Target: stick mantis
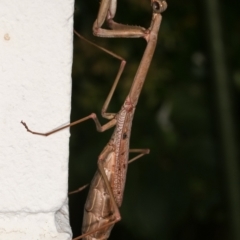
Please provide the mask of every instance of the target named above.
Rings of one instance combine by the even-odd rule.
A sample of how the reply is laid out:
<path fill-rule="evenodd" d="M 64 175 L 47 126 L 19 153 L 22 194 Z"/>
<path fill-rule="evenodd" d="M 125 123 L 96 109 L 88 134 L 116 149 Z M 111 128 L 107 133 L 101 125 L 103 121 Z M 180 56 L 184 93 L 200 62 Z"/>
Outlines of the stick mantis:
<path fill-rule="evenodd" d="M 95 35 L 109 37 L 144 37 L 148 43 L 133 82 L 129 93 L 120 111 L 115 115 L 108 119 L 117 120 L 114 132 L 109 142 L 98 157 L 98 171 L 96 172 L 91 184 L 85 207 L 82 231 L 82 235 L 73 239 L 76 240 L 80 239 L 95 240 L 108 239 L 113 226 L 117 222 L 121 220 L 119 209 L 122 203 L 124 189 L 126 180 L 127 164 L 148 153 L 148 150 L 140 149 L 133 150 L 135 152 L 142 152 L 137 156 L 128 162 L 128 155 L 132 150 L 129 150 L 129 140 L 131 132 L 131 126 L 134 113 L 142 87 L 146 77 L 155 49 L 157 41 L 157 36 L 160 26 L 162 18 L 160 13 L 166 10 L 167 6 L 166 1 L 151 0 L 153 11 L 151 26 L 147 31 L 140 27 L 125 27 L 124 25 L 116 24 L 111 17 L 111 5 L 104 5 L 103 1 L 99 11 L 98 18 L 101 16 L 101 21 L 96 20 L 93 27 Z M 105 15 L 109 26 L 114 30 L 104 30 L 96 26 L 100 22 L 101 27 Z M 104 1 L 109 3 L 117 3 L 114 1 Z M 114 7 L 112 16 L 116 15 Z M 144 30 L 144 36 L 141 35 Z M 102 113 L 106 113 L 104 110 Z"/>
<path fill-rule="evenodd" d="M 125 29 L 123 25 L 113 22 L 111 26 L 112 30 L 106 30 L 96 27 L 98 19 L 94 22 L 94 27 L 100 35 L 99 36 L 116 37 L 144 37 L 148 43 L 134 79 L 129 93 L 122 107 L 118 113 L 106 113 L 108 106 L 125 65 L 125 61 L 123 60 L 112 88 L 102 108 L 102 116 L 110 121 L 102 127 L 95 113 L 93 113 L 88 116 L 68 125 L 47 133 L 32 132 L 23 121 L 22 123 L 29 132 L 40 135 L 47 136 L 67 127 L 72 126 L 89 119 L 93 119 L 96 125 L 97 130 L 102 132 L 114 126 L 116 126 L 112 136 L 110 140 L 99 156 L 98 161 L 98 169 L 92 181 L 85 207 L 82 231 L 82 235 L 73 239 L 75 240 L 84 238 L 86 240 L 99 240 L 108 238 L 114 224 L 122 219 L 119 210 L 122 202 L 128 162 L 133 161 L 148 153 L 149 149 L 129 149 L 129 143 L 132 121 L 141 90 L 147 74 L 155 49 L 157 41 L 157 36 L 160 26 L 162 18 L 161 13 L 166 9 L 167 5 L 164 0 L 151 0 L 153 10 L 152 21 L 148 31 L 140 27 L 128 27 Z M 128 161 L 129 152 L 135 152 L 140 154 Z M 109 10 L 109 5 L 104 7 L 101 5 L 99 13 Z M 105 31 L 114 31 L 112 35 Z M 120 35 L 123 30 L 124 34 Z M 102 1 L 103 5 L 106 1 Z"/>

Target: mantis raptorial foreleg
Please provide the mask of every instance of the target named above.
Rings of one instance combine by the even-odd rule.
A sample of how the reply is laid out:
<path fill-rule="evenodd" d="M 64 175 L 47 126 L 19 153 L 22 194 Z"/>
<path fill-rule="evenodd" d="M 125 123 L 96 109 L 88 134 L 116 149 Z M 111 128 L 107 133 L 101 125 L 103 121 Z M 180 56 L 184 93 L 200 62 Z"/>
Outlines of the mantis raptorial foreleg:
<path fill-rule="evenodd" d="M 134 38 L 143 37 L 145 34 L 146 29 L 142 27 L 138 26 L 134 26 L 116 23 L 113 19 L 116 13 L 117 4 L 117 0 L 102 0 L 100 4 L 100 5 L 97 18 L 94 23 L 93 26 L 93 34 L 100 37 L 106 37 L 111 38 L 115 37 L 128 38 Z M 103 25 L 105 21 L 111 29 L 103 29 L 102 26 Z"/>

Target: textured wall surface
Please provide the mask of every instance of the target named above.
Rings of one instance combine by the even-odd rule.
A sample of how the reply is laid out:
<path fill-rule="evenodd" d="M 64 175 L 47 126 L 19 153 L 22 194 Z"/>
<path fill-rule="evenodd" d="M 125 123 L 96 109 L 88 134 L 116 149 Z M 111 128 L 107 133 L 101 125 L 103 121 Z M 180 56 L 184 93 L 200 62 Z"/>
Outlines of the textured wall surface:
<path fill-rule="evenodd" d="M 69 121 L 70 109 L 72 53 L 73 6 L 74 2 L 70 0 L 49 1 L 45 0 L 23 0 L 19 1 L 13 0 L 0 0 L 0 77 L 1 81 L 0 92 L 1 99 L 0 104 L 0 197 L 0 239 L 32 239 L 71 239 L 71 232 L 68 220 L 67 190 L 68 170 L 68 151 L 69 129 L 64 130 L 47 137 L 29 134 L 20 123 L 21 120 L 25 121 L 33 131 L 47 132 Z"/>

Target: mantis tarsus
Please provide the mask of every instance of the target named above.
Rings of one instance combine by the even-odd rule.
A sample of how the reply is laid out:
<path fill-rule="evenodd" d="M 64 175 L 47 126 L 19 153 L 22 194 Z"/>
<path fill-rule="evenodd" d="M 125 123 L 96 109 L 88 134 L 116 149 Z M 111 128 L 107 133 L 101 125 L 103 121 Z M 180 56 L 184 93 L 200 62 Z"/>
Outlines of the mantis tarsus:
<path fill-rule="evenodd" d="M 36 132 L 29 130 L 26 124 L 22 122 L 28 131 L 34 134 L 47 136 L 66 127 L 75 125 L 89 119 L 93 119 L 96 125 L 97 130 L 102 132 L 116 125 L 114 132 L 109 142 L 98 157 L 98 169 L 92 181 L 89 192 L 84 211 L 84 217 L 82 231 L 82 235 L 73 239 L 75 240 L 84 238 L 86 240 L 103 240 L 109 237 L 113 225 L 121 219 L 119 208 L 121 206 L 125 184 L 129 152 L 136 152 L 140 154 L 128 161 L 133 161 L 148 153 L 149 149 L 129 149 L 129 143 L 132 121 L 141 90 L 147 74 L 155 49 L 157 42 L 157 38 L 162 18 L 161 13 L 167 8 L 167 3 L 163 0 L 151 0 L 153 12 L 151 26 L 146 31 L 144 28 L 138 27 L 132 31 L 131 27 L 124 28 L 124 25 L 119 25 L 115 23 L 109 26 L 114 30 L 106 30 L 101 32 L 100 27 L 103 22 L 100 23 L 96 29 L 102 33 L 98 35 L 103 37 L 105 33 L 108 37 L 141 37 L 145 38 L 147 42 L 147 46 L 134 79 L 129 93 L 122 107 L 118 113 L 107 113 L 106 111 L 122 72 L 125 64 L 123 58 L 119 71 L 112 88 L 102 108 L 102 116 L 110 121 L 106 124 L 102 126 L 94 113 L 71 124 L 45 134 Z M 106 18 L 106 10 L 109 12 L 109 5 L 102 7 L 102 4 L 99 12 L 103 11 Z M 97 19 L 94 24 L 94 28 L 96 28 Z M 105 31 L 110 31 L 114 34 L 112 35 Z M 120 33 L 125 32 L 124 36 Z M 108 2 L 114 2 L 109 0 Z M 102 3 L 106 2 L 103 0 Z"/>

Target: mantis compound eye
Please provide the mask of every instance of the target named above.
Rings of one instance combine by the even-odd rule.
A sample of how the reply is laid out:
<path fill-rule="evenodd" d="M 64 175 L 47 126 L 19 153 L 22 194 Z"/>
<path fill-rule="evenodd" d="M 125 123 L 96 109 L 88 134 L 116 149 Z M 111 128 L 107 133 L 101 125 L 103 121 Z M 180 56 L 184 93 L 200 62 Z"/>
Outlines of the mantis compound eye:
<path fill-rule="evenodd" d="M 155 0 L 155 2 L 154 0 L 152 4 L 153 10 L 153 12 L 157 13 L 161 13 L 165 11 L 167 7 L 167 2 L 164 0 Z"/>

